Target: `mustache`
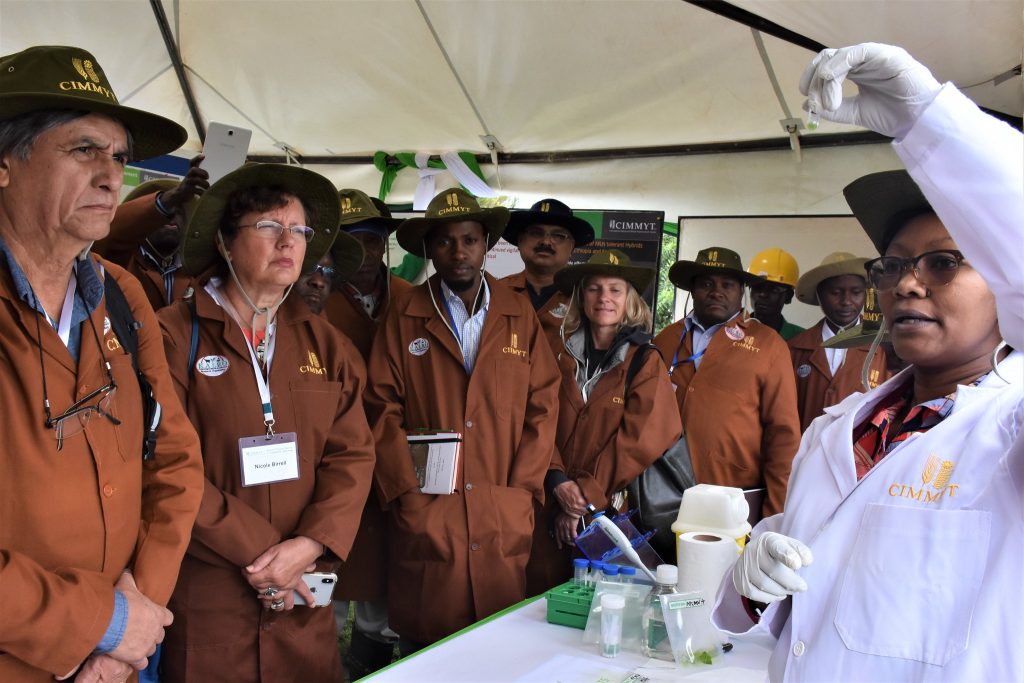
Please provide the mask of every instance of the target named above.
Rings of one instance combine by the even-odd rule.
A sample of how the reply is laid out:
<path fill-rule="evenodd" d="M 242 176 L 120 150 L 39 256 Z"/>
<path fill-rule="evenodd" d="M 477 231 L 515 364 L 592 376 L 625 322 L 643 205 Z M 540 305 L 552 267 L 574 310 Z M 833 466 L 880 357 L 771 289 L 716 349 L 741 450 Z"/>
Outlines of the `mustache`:
<path fill-rule="evenodd" d="M 547 253 L 552 255 L 556 252 L 553 248 L 546 245 L 539 245 L 535 248 L 535 252 L 540 253 Z"/>

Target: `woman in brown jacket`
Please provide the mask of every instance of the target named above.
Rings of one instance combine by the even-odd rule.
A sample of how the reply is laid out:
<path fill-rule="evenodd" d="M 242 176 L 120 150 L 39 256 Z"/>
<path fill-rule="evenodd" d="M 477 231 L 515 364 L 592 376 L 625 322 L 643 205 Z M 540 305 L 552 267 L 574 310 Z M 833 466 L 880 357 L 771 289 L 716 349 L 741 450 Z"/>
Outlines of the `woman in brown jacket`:
<path fill-rule="evenodd" d="M 565 268 L 556 275 L 556 284 L 571 297 L 563 329 L 564 346 L 557 358 L 562 375 L 556 443 L 558 452 L 545 480 L 546 500 L 544 511 L 538 511 L 530 562 L 527 571 L 529 592 L 538 593 L 571 578 L 573 543 L 589 503 L 600 509 L 612 507 L 623 511 L 629 504 L 622 490 L 680 437 L 681 425 L 667 371 L 659 353 L 649 348 L 652 313 L 638 293 L 644 291 L 654 274 L 653 270 L 630 266 L 628 256 L 616 250 L 596 252 L 587 263 Z M 629 387 L 625 386 L 628 369 L 639 351 L 647 353 Z"/>
<path fill-rule="evenodd" d="M 334 188 L 325 178 L 299 167 L 250 164 L 224 177 L 207 191 L 197 205 L 182 245 L 183 268 L 192 276 L 207 272 L 192 298 L 162 310 L 160 316 L 168 362 L 179 393 L 201 439 L 206 478 L 202 504 L 171 604 L 176 619 L 165 640 L 162 675 L 165 681 L 339 681 L 342 677 L 332 610 L 303 606 L 316 604 L 302 577 L 320 561 L 329 564 L 348 555 L 371 480 L 375 452 L 360 398 L 365 388 L 365 369 L 356 348 L 321 317 L 312 315 L 298 296 L 285 300 L 301 272 L 311 270 L 338 236 L 339 206 Z M 352 239 L 350 269 L 361 261 L 361 247 Z"/>

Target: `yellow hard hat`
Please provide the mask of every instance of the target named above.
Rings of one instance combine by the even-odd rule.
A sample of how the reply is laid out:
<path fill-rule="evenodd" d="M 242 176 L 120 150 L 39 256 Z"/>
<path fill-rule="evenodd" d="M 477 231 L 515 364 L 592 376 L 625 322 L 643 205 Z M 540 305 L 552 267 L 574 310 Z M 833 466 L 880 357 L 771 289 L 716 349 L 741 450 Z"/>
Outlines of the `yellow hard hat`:
<path fill-rule="evenodd" d="M 799 279 L 799 271 L 797 263 L 792 255 L 778 247 L 773 247 L 762 251 L 755 255 L 750 264 L 748 272 L 770 281 L 795 287 Z"/>

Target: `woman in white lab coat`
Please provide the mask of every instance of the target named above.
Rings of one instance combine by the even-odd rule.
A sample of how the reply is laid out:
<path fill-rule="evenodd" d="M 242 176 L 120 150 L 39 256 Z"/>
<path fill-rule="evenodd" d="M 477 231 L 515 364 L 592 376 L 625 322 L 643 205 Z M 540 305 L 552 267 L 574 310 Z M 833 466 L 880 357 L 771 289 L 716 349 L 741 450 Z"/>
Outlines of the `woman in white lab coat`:
<path fill-rule="evenodd" d="M 912 366 L 868 394 L 854 394 L 819 417 L 805 434 L 793 466 L 784 513 L 764 520 L 719 592 L 714 621 L 734 634 L 752 629 L 756 620 L 779 639 L 768 669 L 771 680 L 835 680 L 1022 681 L 1024 670 L 1018 615 L 1024 580 L 1024 356 L 1018 349 L 1024 347 L 1024 150 L 1020 133 L 986 115 L 951 85 L 940 87 L 928 71 L 899 48 L 870 44 L 823 52 L 808 69 L 800 87 L 823 118 L 869 126 L 894 138 L 894 147 L 934 213 L 922 213 L 921 198 L 899 173 L 868 176 L 847 187 L 847 198 L 871 238 L 888 259 L 875 262 L 873 277 L 882 285 L 881 302 L 897 354 Z M 847 76 L 860 86 L 858 99 L 842 101 L 841 82 Z"/>

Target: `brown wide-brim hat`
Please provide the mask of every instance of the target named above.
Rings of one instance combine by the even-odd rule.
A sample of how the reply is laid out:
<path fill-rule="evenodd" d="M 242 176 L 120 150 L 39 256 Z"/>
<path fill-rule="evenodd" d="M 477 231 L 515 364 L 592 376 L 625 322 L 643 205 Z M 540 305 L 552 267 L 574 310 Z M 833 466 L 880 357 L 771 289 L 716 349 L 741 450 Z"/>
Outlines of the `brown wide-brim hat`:
<path fill-rule="evenodd" d="M 592 242 L 596 236 L 593 226 L 585 220 L 574 215 L 570 207 L 558 200 L 551 198 L 538 201 L 528 210 L 515 210 L 511 212 L 510 218 L 503 236 L 506 241 L 517 246 L 520 234 L 525 229 L 533 225 L 550 225 L 562 227 L 571 233 L 576 246 L 584 246 Z"/>
<path fill-rule="evenodd" d="M 796 288 L 796 298 L 807 305 L 819 305 L 817 289 L 822 282 L 830 278 L 845 275 L 855 275 L 866 281 L 866 273 L 864 265 L 869 259 L 860 257 L 847 252 L 833 252 L 825 257 L 820 265 L 804 273 L 798 281 Z"/>
<path fill-rule="evenodd" d="M 884 255 L 886 249 L 898 230 L 913 218 L 933 210 L 930 204 L 906 170 L 895 170 L 866 175 L 852 182 L 843 189 L 844 195 L 852 211 L 880 255 Z"/>
<path fill-rule="evenodd" d="M 93 55 L 81 48 L 64 46 L 35 46 L 14 54 L 0 57 L 0 121 L 35 111 L 49 109 L 80 111 L 107 115 L 121 122 L 132 135 L 132 160 L 153 158 L 178 149 L 188 138 L 186 130 L 174 121 L 158 115 L 119 104 L 108 79 Z"/>
<path fill-rule="evenodd" d="M 310 170 L 295 165 L 251 163 L 244 165 L 221 178 L 201 195 L 182 238 L 181 251 L 183 269 L 188 275 L 197 276 L 205 272 L 222 257 L 217 248 L 216 237 L 230 198 L 237 191 L 257 187 L 278 188 L 299 198 L 313 212 L 308 224 L 314 231 L 314 236 L 307 245 L 301 273 L 309 273 L 330 249 L 338 234 L 340 207 L 336 190 L 328 179 Z M 355 266 L 356 271 L 362 261 L 362 246 L 354 238 L 347 236 L 358 249 L 358 262 Z M 352 265 L 347 261 L 335 264 L 340 272 Z M 351 262 L 357 258 L 352 254 Z"/>
<path fill-rule="evenodd" d="M 392 217 L 390 211 L 382 201 L 370 197 L 365 193 L 359 190 L 346 188 L 338 191 L 341 213 L 340 225 L 343 231 L 349 232 L 358 231 L 360 227 L 380 227 L 389 235 L 395 231 L 404 220 Z"/>
<path fill-rule="evenodd" d="M 509 220 L 510 211 L 503 207 L 481 208 L 476 198 L 460 188 L 443 190 L 432 199 L 422 217 L 404 219 L 399 227 L 396 235 L 399 245 L 406 251 L 416 256 L 424 258 L 424 241 L 431 229 L 440 224 L 465 221 L 476 221 L 482 225 L 487 236 L 487 249 L 489 250 L 498 242 Z"/>
<path fill-rule="evenodd" d="M 617 249 L 595 251 L 587 262 L 566 267 L 556 273 L 554 279 L 555 284 L 559 289 L 568 294 L 586 278 L 596 276 L 615 277 L 624 279 L 628 282 L 642 295 L 656 275 L 653 268 L 648 268 L 633 266 L 628 255 Z"/>
<path fill-rule="evenodd" d="M 693 279 L 698 275 L 707 273 L 716 274 L 727 274 L 737 278 L 740 282 L 747 286 L 767 282 L 764 278 L 751 274 L 743 268 L 741 259 L 736 252 L 726 248 L 718 247 L 709 247 L 698 252 L 696 259 L 692 261 L 682 260 L 676 262 L 669 270 L 669 279 L 677 287 L 686 291 L 691 291 Z"/>

